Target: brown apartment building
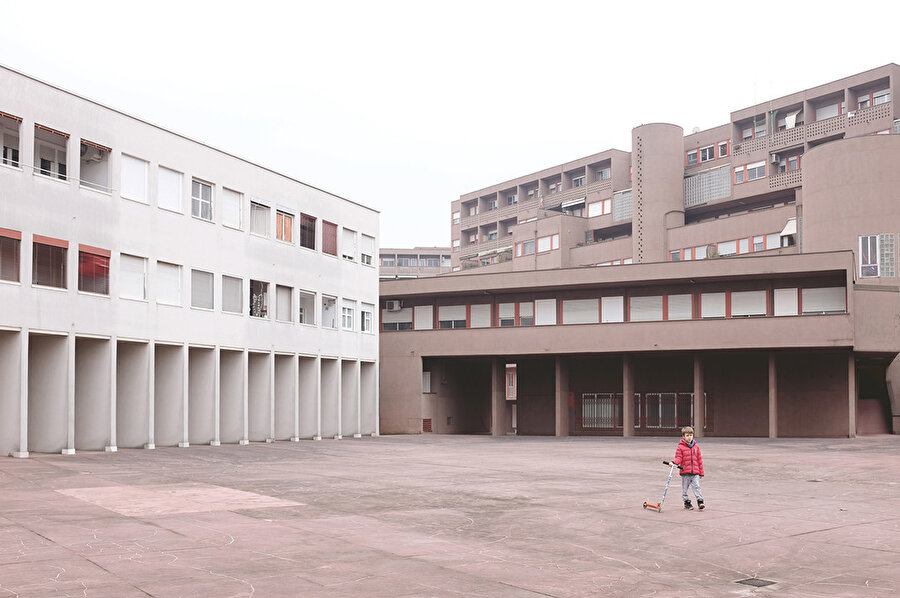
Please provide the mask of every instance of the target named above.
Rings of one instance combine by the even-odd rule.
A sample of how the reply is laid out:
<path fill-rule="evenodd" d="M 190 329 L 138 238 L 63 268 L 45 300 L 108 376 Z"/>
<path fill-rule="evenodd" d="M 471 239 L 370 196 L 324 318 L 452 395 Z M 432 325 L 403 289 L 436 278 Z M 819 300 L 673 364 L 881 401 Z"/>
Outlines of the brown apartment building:
<path fill-rule="evenodd" d="M 900 66 L 891 64 L 733 112 L 728 124 L 687 135 L 675 124 L 646 124 L 633 128 L 631 152 L 610 150 L 465 194 L 451 204 L 452 273 L 426 279 L 381 281 L 380 420 L 382 433 L 439 433 L 660 435 L 692 423 L 700 435 L 776 437 L 843 436 L 900 430 L 900 367 L 893 362 L 900 349 L 900 291 L 896 259 L 900 226 L 900 118 L 897 107 Z"/>

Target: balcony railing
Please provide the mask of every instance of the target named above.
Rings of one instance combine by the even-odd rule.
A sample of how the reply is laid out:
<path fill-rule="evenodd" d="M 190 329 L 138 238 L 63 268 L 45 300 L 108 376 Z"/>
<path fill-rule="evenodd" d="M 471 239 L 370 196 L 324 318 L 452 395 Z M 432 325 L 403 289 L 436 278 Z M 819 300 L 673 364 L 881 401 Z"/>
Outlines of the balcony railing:
<path fill-rule="evenodd" d="M 796 187 L 800 187 L 802 184 L 802 171 L 798 169 L 790 172 L 777 173 L 769 177 L 769 189 L 774 190 Z"/>

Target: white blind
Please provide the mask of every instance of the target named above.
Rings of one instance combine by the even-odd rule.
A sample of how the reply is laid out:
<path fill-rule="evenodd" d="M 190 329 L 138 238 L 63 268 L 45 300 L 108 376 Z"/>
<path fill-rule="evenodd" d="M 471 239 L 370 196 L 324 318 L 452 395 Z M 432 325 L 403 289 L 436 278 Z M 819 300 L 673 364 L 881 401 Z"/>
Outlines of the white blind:
<path fill-rule="evenodd" d="M 432 393 L 431 386 L 431 371 L 422 371 L 422 393 Z"/>
<path fill-rule="evenodd" d="M 838 116 L 840 112 L 840 103 L 836 103 L 834 104 L 817 108 L 815 113 L 816 115 L 816 121 Z"/>
<path fill-rule="evenodd" d="M 157 262 L 156 281 L 157 302 L 177 305 L 181 305 L 181 266 L 163 262 Z"/>
<path fill-rule="evenodd" d="M 356 240 L 357 236 L 355 231 L 344 228 L 342 234 L 342 240 L 341 251 L 343 256 L 354 261 L 357 257 L 357 253 Z"/>
<path fill-rule="evenodd" d="M 146 299 L 146 259 L 121 253 L 120 260 L 120 275 L 119 279 L 120 293 L 120 297 L 132 299 Z"/>
<path fill-rule="evenodd" d="M 491 323 L 491 304 L 479 304 L 477 305 L 472 305 L 470 309 L 470 316 L 471 318 L 470 327 L 475 328 L 479 328 L 490 327 Z"/>
<path fill-rule="evenodd" d="M 801 289 L 802 305 L 802 311 L 804 314 L 811 313 L 842 313 L 846 311 L 846 293 L 844 287 L 832 287 L 828 288 Z"/>
<path fill-rule="evenodd" d="M 668 320 L 688 320 L 692 319 L 692 295 L 688 294 L 681 294 L 677 295 L 668 295 Z"/>
<path fill-rule="evenodd" d="M 191 305 L 194 307 L 212 309 L 214 305 L 213 296 L 213 274 L 208 272 L 192 270 L 191 275 Z"/>
<path fill-rule="evenodd" d="M 123 198 L 127 198 L 145 203 L 148 201 L 148 162 L 123 154 L 122 153 L 121 174 L 121 187 L 120 194 Z"/>
<path fill-rule="evenodd" d="M 541 299 L 534 301 L 535 325 L 554 325 L 557 323 L 556 314 L 556 299 Z"/>
<path fill-rule="evenodd" d="M 242 299 L 243 295 L 242 284 L 242 279 L 230 276 L 223 275 L 222 280 L 222 310 L 226 312 L 237 313 L 242 313 Z"/>
<path fill-rule="evenodd" d="M 264 236 L 268 236 L 269 211 L 268 207 L 251 201 L 251 213 L 250 232 L 259 235 Z"/>
<path fill-rule="evenodd" d="M 737 252 L 737 248 L 736 241 L 727 241 L 718 243 L 718 253 L 723 256 L 728 255 L 734 254 Z"/>
<path fill-rule="evenodd" d="M 588 218 L 602 215 L 603 211 L 603 201 L 591 203 L 587 205 L 588 211 Z"/>
<path fill-rule="evenodd" d="M 458 320 L 466 320 L 466 305 L 459 305 L 457 306 L 439 306 L 439 320 L 443 321 Z"/>
<path fill-rule="evenodd" d="M 601 322 L 606 323 L 624 322 L 624 298 L 621 296 L 615 296 L 611 297 L 601 297 Z"/>
<path fill-rule="evenodd" d="M 655 321 L 662 321 L 663 317 L 662 303 L 662 296 L 648 296 L 644 297 L 632 297 L 630 300 L 630 321 L 634 322 Z"/>
<path fill-rule="evenodd" d="M 382 323 L 412 323 L 413 313 L 412 308 L 402 308 L 401 310 L 395 311 L 382 310 Z"/>
<path fill-rule="evenodd" d="M 539 238 L 537 240 L 537 251 L 540 252 L 549 251 L 551 248 L 551 236 Z"/>
<path fill-rule="evenodd" d="M 599 323 L 599 303 L 597 299 L 584 299 L 582 300 L 564 300 L 562 303 L 562 316 L 563 324 Z"/>
<path fill-rule="evenodd" d="M 725 317 L 725 293 L 702 293 L 700 297 L 701 309 L 701 318 L 714 318 Z"/>
<path fill-rule="evenodd" d="M 732 292 L 731 297 L 731 313 L 732 317 L 748 316 L 762 316 L 766 315 L 766 290 L 758 290 L 756 291 L 740 291 Z"/>
<path fill-rule="evenodd" d="M 365 254 L 370 256 L 374 255 L 375 249 L 375 241 L 374 237 L 363 234 L 361 236 L 361 252 Z"/>
<path fill-rule="evenodd" d="M 276 320 L 292 322 L 292 288 L 286 286 L 276 285 Z"/>
<path fill-rule="evenodd" d="M 798 315 L 798 288 L 782 288 L 780 289 L 774 289 L 774 315 L 779 316 Z"/>
<path fill-rule="evenodd" d="M 773 249 L 781 247 L 781 237 L 780 233 L 771 233 L 766 235 L 766 249 Z"/>
<path fill-rule="evenodd" d="M 158 207 L 167 209 L 179 212 L 183 212 L 182 189 L 182 173 L 171 170 L 163 167 L 159 167 L 158 174 L 158 196 L 157 201 Z"/>
<path fill-rule="evenodd" d="M 242 229 L 242 194 L 226 188 L 222 193 L 222 211 L 223 225 L 239 229 Z"/>
<path fill-rule="evenodd" d="M 433 306 L 429 305 L 424 306 L 415 306 L 414 309 L 415 316 L 414 321 L 414 328 L 417 330 L 430 330 L 434 328 L 433 315 Z"/>

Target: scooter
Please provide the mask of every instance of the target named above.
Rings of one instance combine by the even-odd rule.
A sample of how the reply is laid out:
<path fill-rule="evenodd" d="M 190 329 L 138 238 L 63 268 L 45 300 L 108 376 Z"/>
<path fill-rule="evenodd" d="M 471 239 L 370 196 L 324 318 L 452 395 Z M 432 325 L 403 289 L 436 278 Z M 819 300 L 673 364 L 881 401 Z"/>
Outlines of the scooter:
<path fill-rule="evenodd" d="M 672 462 L 666 461 L 662 461 L 663 464 L 670 466 L 669 472 L 664 491 L 661 500 L 657 503 L 651 503 L 648 501 L 643 501 L 643 508 L 645 509 L 650 508 L 660 512 L 668 490 L 668 488 L 674 472 L 676 468 L 682 471 L 683 467 Z"/>

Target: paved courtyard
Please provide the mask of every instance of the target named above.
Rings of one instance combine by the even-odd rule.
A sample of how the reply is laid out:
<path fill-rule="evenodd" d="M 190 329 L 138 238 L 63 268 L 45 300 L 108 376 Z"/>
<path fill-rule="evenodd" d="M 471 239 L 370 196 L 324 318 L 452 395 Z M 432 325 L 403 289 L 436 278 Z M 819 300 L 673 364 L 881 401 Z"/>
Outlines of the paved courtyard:
<path fill-rule="evenodd" d="M 900 592 L 900 436 L 816 440 L 700 439 L 707 474 L 702 483 L 708 509 L 684 511 L 676 478 L 661 513 L 642 509 L 644 499 L 659 500 L 668 470 L 660 461 L 672 457 L 677 439 L 558 438 L 424 435 L 264 444 L 32 456 L 24 460 L 0 457 L 0 597 L 267 597 L 271 596 L 386 597 L 776 596 L 897 596 Z M 775 582 L 762 588 L 735 582 L 749 578 Z"/>

